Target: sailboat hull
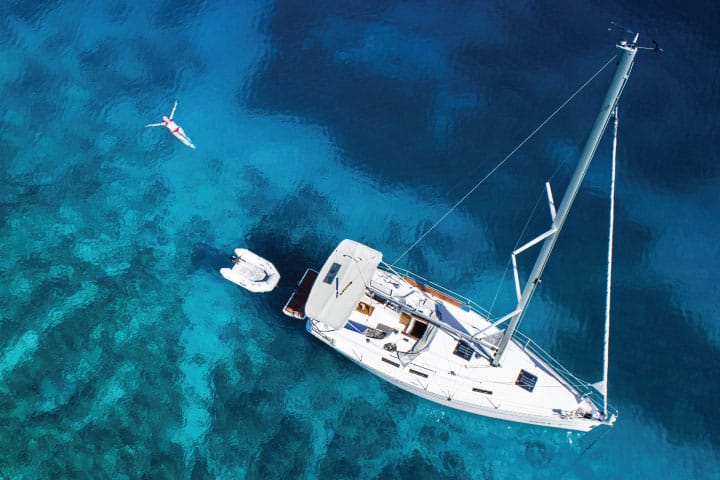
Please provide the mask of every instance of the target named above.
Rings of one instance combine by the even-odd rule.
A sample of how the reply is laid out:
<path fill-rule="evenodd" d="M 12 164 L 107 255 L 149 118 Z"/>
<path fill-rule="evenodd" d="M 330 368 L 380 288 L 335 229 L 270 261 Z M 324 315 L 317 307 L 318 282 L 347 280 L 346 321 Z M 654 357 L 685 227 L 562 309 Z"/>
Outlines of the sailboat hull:
<path fill-rule="evenodd" d="M 304 310 L 307 315 L 306 329 L 311 334 L 355 363 L 381 378 L 413 394 L 447 407 L 499 419 L 571 430 L 587 431 L 607 422 L 595 403 L 584 392 L 577 387 L 582 383 L 577 379 L 564 377 L 553 361 L 514 341 L 508 347 L 503 365 L 492 366 L 492 339 L 501 334 L 486 315 L 450 294 L 382 267 L 380 252 L 350 240 L 344 240 L 330 256 L 314 281 Z"/>
<path fill-rule="evenodd" d="M 354 363 L 387 382 L 409 393 L 443 406 L 473 414 L 513 422 L 586 432 L 606 423 L 598 419 L 591 419 L 574 416 L 570 411 L 566 416 L 550 411 L 542 415 L 535 415 L 502 409 L 502 404 L 495 404 L 488 398 L 481 403 L 487 403 L 487 407 L 478 402 L 468 402 L 435 392 L 423 386 L 422 383 L 412 383 L 402 380 L 396 375 L 388 373 L 378 368 L 373 368 L 369 362 L 364 361 L 353 352 L 335 347 L 332 338 L 313 330 L 313 320 L 306 321 L 306 331 Z"/>

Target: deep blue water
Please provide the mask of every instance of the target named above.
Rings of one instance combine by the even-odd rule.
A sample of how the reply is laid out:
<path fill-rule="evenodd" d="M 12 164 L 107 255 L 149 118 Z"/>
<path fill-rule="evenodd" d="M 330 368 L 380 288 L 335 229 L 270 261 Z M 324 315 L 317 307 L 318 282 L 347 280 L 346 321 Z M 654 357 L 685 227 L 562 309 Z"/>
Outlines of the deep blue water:
<path fill-rule="evenodd" d="M 718 112 L 720 105 L 720 7 L 713 3 L 631 2 L 409 2 L 331 1 L 103 2 L 10 0 L 0 4 L 0 163 L 0 478 L 447 478 L 502 479 L 719 478 L 720 423 L 715 409 L 720 390 L 719 262 Z M 621 103 L 610 395 L 621 414 L 615 428 L 584 435 L 475 417 L 420 400 L 382 382 L 305 335 L 303 325 L 280 315 L 281 306 L 306 267 L 319 265 L 341 238 L 365 241 L 393 260 L 611 56 L 619 32 L 607 32 L 611 19 L 641 32 L 641 44 L 657 38 L 665 53 L 641 52 Z M 523 225 L 551 175 L 556 197 L 562 192 L 612 73 L 608 70 L 410 253 L 402 264 L 503 313 L 511 307 L 512 289 L 506 263 L 514 246 L 547 228 L 545 206 L 521 239 Z M 610 150 L 609 137 L 601 147 L 522 329 L 584 379 L 600 379 Z M 217 272 L 235 246 L 245 246 L 274 261 L 283 277 L 272 294 L 252 295 L 223 280 Z M 162 128 L 142 129 L 168 112 L 178 98 L 176 118 L 199 148 L 190 151 Z"/>

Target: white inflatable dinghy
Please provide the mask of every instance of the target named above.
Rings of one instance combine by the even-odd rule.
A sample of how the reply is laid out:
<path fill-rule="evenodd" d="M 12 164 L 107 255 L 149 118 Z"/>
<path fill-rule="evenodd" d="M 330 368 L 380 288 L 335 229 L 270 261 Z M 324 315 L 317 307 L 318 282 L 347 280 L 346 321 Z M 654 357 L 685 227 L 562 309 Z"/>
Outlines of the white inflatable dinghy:
<path fill-rule="evenodd" d="M 265 259 L 246 249 L 236 248 L 234 251 L 234 255 L 230 257 L 234 264 L 232 268 L 221 268 L 220 273 L 226 279 L 252 292 L 268 292 L 273 290 L 276 286 L 280 278 L 279 273 L 272 263 Z"/>

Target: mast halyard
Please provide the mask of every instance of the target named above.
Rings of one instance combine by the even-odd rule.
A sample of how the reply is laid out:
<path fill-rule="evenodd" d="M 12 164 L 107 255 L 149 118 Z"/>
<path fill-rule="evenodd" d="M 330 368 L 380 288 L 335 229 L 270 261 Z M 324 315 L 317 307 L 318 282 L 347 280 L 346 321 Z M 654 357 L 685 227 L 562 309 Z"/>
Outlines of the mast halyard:
<path fill-rule="evenodd" d="M 518 302 L 516 310 L 502 336 L 492 362 L 492 366 L 500 366 L 507 348 L 525 312 L 527 306 L 541 278 L 543 272 L 557 240 L 558 235 L 563 226 L 601 139 L 629 77 L 637 50 L 637 33 L 632 42 L 622 41 L 616 46 L 622 51 L 618 66 L 600 110 L 585 145 L 575 170 L 552 223 L 551 229 L 552 233 L 544 240 L 543 245 Z"/>

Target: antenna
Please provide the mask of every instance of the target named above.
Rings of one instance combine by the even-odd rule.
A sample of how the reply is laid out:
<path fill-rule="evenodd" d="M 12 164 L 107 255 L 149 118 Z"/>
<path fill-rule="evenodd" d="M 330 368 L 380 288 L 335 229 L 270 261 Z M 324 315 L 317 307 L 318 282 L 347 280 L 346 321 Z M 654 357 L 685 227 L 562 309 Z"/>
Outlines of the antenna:
<path fill-rule="evenodd" d="M 607 31 L 617 30 L 621 31 L 625 34 L 628 34 L 634 38 L 630 41 L 624 39 L 620 40 L 619 45 L 625 46 L 629 46 L 635 48 L 639 35 L 638 33 L 634 32 L 630 29 L 619 24 L 611 20 L 611 24 Z"/>
<path fill-rule="evenodd" d="M 618 30 L 623 32 L 634 36 L 633 42 L 629 42 L 632 46 L 637 40 L 638 34 L 630 29 L 619 24 L 617 22 L 611 21 L 608 31 Z M 653 39 L 652 42 L 653 47 L 641 46 L 634 46 L 639 50 L 650 50 L 656 53 L 660 53 L 664 51 L 659 45 L 657 41 Z"/>
<path fill-rule="evenodd" d="M 645 50 L 650 50 L 656 53 L 660 53 L 665 51 L 659 46 L 659 45 L 657 41 L 653 39 L 652 41 L 653 47 L 637 47 L 638 49 Z"/>

